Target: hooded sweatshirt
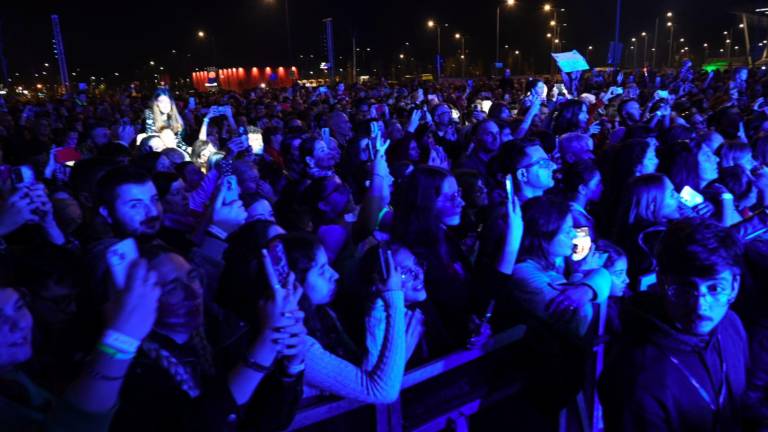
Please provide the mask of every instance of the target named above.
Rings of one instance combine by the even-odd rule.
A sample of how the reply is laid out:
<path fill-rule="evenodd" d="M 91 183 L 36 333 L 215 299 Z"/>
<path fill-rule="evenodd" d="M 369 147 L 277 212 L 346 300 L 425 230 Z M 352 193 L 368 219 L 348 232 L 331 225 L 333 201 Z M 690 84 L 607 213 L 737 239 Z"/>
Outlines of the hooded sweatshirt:
<path fill-rule="evenodd" d="M 657 294 L 645 291 L 632 298 L 622 312 L 623 332 L 609 358 L 599 384 L 599 396 L 604 409 L 606 431 L 741 431 L 741 402 L 745 389 L 748 348 L 746 335 L 740 320 L 735 313 L 728 311 L 720 323 L 706 336 L 697 336 L 681 332 L 666 321 L 662 298 Z"/>

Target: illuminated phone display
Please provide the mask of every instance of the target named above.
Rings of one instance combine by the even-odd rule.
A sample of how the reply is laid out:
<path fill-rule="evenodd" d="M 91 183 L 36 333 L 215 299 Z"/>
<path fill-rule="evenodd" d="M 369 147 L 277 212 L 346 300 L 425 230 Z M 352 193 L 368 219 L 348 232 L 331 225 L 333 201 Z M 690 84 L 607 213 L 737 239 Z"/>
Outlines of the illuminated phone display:
<path fill-rule="evenodd" d="M 591 250 L 592 246 L 592 241 L 590 233 L 589 227 L 580 227 L 575 229 L 576 233 L 576 237 L 573 241 L 573 252 L 572 259 L 575 261 L 579 261 L 583 259 L 588 255 Z"/>

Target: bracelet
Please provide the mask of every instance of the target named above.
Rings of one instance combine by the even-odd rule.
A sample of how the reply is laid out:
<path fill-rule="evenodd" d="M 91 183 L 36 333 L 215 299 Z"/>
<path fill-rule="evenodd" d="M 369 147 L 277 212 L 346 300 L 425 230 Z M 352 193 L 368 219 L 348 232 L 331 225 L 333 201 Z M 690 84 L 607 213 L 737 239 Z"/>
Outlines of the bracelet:
<path fill-rule="evenodd" d="M 100 343 L 96 346 L 98 350 L 109 357 L 116 360 L 129 360 L 135 357 L 136 352 L 123 352 L 102 343 Z"/>
<path fill-rule="evenodd" d="M 244 357 L 243 364 L 244 366 L 258 373 L 267 374 L 273 370 L 273 365 L 265 366 L 246 356 Z"/>
<path fill-rule="evenodd" d="M 223 241 L 225 241 L 226 240 L 228 236 L 226 232 L 220 228 L 214 225 L 210 225 L 207 229 L 207 232 L 217 238 Z"/>
<path fill-rule="evenodd" d="M 135 353 L 138 349 L 140 342 L 134 338 L 117 331 L 110 329 L 106 329 L 101 341 L 102 344 L 113 348 L 116 350 L 127 353 Z"/>
<path fill-rule="evenodd" d="M 91 367 L 86 366 L 84 372 L 91 378 L 99 380 L 108 381 L 118 381 L 124 379 L 126 375 L 115 376 L 111 375 L 107 375 L 100 372 Z"/>

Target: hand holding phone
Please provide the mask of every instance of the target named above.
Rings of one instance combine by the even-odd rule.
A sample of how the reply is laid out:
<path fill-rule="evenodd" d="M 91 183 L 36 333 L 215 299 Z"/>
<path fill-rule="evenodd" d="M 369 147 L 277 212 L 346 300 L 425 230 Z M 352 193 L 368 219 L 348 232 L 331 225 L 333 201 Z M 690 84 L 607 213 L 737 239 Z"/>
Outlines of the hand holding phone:
<path fill-rule="evenodd" d="M 27 165 L 23 165 L 21 166 L 13 167 L 11 171 L 11 178 L 15 187 L 26 186 L 33 184 L 36 181 L 34 172 L 31 166 Z"/>
<path fill-rule="evenodd" d="M 691 186 L 686 185 L 680 192 L 680 200 L 687 206 L 692 208 L 704 202 L 704 197 L 699 193 L 690 187 Z"/>
<path fill-rule="evenodd" d="M 108 248 L 106 255 L 107 262 L 116 288 L 120 291 L 124 289 L 126 282 L 129 269 L 134 260 L 139 258 L 138 246 L 134 238 L 128 238 L 115 244 Z"/>
<path fill-rule="evenodd" d="M 514 188 L 514 183 L 513 178 L 511 174 L 508 174 L 505 178 L 505 185 L 507 196 L 508 201 L 511 202 L 513 201 L 515 197 Z"/>
<path fill-rule="evenodd" d="M 580 261 L 587 257 L 587 255 L 592 251 L 592 241 L 589 227 L 580 227 L 575 229 L 576 233 L 576 237 L 573 241 L 573 252 L 572 259 L 575 261 Z"/>

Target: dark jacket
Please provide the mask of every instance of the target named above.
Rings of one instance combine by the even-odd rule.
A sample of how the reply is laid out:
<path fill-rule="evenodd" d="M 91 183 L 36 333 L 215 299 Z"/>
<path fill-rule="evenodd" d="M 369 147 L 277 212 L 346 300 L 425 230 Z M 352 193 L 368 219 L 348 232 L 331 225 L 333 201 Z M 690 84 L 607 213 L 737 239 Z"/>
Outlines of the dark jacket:
<path fill-rule="evenodd" d="M 213 352 L 215 371 L 214 375 L 207 375 L 203 372 L 201 362 L 190 342 L 179 345 L 169 338 L 154 332 L 148 337 L 165 348 L 198 379 L 201 394 L 193 398 L 179 386 L 167 370 L 140 351 L 133 363 L 123 386 L 120 404 L 112 422 L 111 431 L 226 431 L 243 430 L 266 431 L 286 429 L 292 421 L 302 395 L 303 377 L 288 380 L 277 370 L 265 375 L 248 403 L 238 406 L 229 389 L 227 377 L 230 372 L 244 356 L 252 337 L 246 326 L 221 310 L 210 308 L 206 311 L 206 336 Z"/>
<path fill-rule="evenodd" d="M 655 293 L 643 292 L 631 298 L 622 311 L 623 334 L 617 339 L 615 349 L 608 358 L 599 385 L 600 400 L 603 405 L 606 431 L 741 431 L 742 399 L 745 391 L 748 349 L 745 331 L 737 315 L 730 310 L 709 336 L 702 337 L 681 333 L 665 321 L 661 296 Z M 721 406 L 715 413 L 693 382 L 698 384 L 712 404 Z M 722 405 L 717 402 L 725 385 Z"/>

